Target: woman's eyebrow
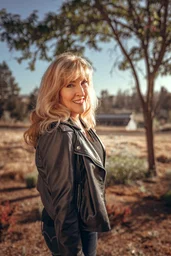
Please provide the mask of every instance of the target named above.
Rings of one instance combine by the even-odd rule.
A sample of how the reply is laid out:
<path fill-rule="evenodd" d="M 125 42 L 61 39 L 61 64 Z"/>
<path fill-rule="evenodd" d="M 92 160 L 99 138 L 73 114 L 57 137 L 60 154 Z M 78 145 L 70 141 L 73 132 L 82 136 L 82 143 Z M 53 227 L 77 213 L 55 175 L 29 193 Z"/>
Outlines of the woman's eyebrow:
<path fill-rule="evenodd" d="M 75 81 L 71 81 L 68 83 L 75 83 Z"/>

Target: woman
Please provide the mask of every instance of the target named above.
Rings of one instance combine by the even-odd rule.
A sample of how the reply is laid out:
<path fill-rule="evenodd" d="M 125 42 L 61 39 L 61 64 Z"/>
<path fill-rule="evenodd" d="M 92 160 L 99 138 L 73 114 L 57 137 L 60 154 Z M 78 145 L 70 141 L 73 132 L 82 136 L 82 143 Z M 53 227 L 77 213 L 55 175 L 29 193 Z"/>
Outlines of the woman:
<path fill-rule="evenodd" d="M 81 255 L 90 256 L 96 256 L 97 232 L 104 232 L 110 230 L 110 226 L 105 205 L 104 192 L 104 185 L 106 172 L 104 168 L 105 156 L 105 152 L 102 144 L 94 131 L 95 123 L 94 117 L 97 100 L 93 89 L 92 78 L 92 66 L 84 59 L 71 53 L 65 53 L 58 56 L 54 62 L 48 68 L 43 77 L 39 91 L 35 110 L 31 114 L 32 125 L 24 134 L 25 141 L 36 148 L 36 165 L 39 173 L 37 187 L 41 197 L 44 207 L 42 214 L 43 228 L 42 232 L 52 255 L 71 256 Z"/>

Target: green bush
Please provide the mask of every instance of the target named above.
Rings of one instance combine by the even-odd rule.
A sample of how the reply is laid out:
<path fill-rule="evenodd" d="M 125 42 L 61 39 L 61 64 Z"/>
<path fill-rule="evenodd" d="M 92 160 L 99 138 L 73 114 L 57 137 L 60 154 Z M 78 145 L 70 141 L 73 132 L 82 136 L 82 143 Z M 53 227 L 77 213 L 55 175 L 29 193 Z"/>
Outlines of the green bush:
<path fill-rule="evenodd" d="M 107 175 L 106 182 L 106 186 L 110 186 L 116 184 L 127 184 L 131 182 L 136 180 L 145 178 L 147 174 L 147 163 L 145 159 L 141 159 L 137 157 L 131 155 L 131 156 L 124 155 L 120 155 L 112 156 L 107 159 L 106 165 Z"/>
<path fill-rule="evenodd" d="M 37 182 L 38 174 L 37 172 L 32 172 L 28 174 L 25 176 L 26 187 L 28 188 L 32 188 L 36 187 Z"/>
<path fill-rule="evenodd" d="M 170 191 L 166 191 L 168 192 L 162 196 L 162 198 L 167 206 L 171 207 L 171 190 L 168 190 Z"/>

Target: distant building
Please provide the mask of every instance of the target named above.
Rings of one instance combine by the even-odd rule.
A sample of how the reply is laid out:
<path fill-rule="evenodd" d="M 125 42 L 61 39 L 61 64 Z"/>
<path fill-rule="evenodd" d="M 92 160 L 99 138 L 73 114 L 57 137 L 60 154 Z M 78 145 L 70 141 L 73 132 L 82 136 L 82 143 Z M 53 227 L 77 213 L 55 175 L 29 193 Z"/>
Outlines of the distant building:
<path fill-rule="evenodd" d="M 109 114 L 97 114 L 96 117 L 97 125 L 106 125 L 111 126 L 109 125 L 118 126 L 127 126 L 131 118 L 132 112 L 128 112 L 130 113 L 125 113 Z"/>
<path fill-rule="evenodd" d="M 135 120 L 134 119 L 133 113 L 132 115 L 131 113 L 130 120 L 127 125 L 126 128 L 127 131 L 132 131 L 137 130 L 137 124 Z"/>

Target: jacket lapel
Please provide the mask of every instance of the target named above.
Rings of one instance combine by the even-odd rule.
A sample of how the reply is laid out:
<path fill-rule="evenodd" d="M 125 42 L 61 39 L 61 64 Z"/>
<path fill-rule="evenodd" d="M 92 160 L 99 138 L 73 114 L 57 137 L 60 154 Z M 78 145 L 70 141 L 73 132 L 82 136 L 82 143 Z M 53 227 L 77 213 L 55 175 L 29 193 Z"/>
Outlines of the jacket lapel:
<path fill-rule="evenodd" d="M 85 156 L 89 158 L 97 165 L 103 169 L 104 169 L 103 160 L 101 159 L 91 143 L 91 142 L 82 135 L 80 131 L 76 132 L 76 140 L 74 144 L 74 153 Z"/>
<path fill-rule="evenodd" d="M 91 159 L 94 163 L 95 164 L 105 170 L 104 163 L 104 159 L 101 159 L 91 143 L 82 133 L 80 128 L 73 123 L 71 119 L 67 120 L 69 121 L 61 122 L 61 123 L 69 126 L 73 128 L 75 135 L 76 138 L 74 140 L 74 153 L 77 154 L 85 156 Z M 98 137 L 94 132 L 92 129 L 91 130 L 96 138 L 98 139 L 101 145 L 103 150 L 104 156 L 105 158 L 105 151 L 104 147 L 102 143 Z M 84 123 L 83 124 L 84 126 Z"/>

